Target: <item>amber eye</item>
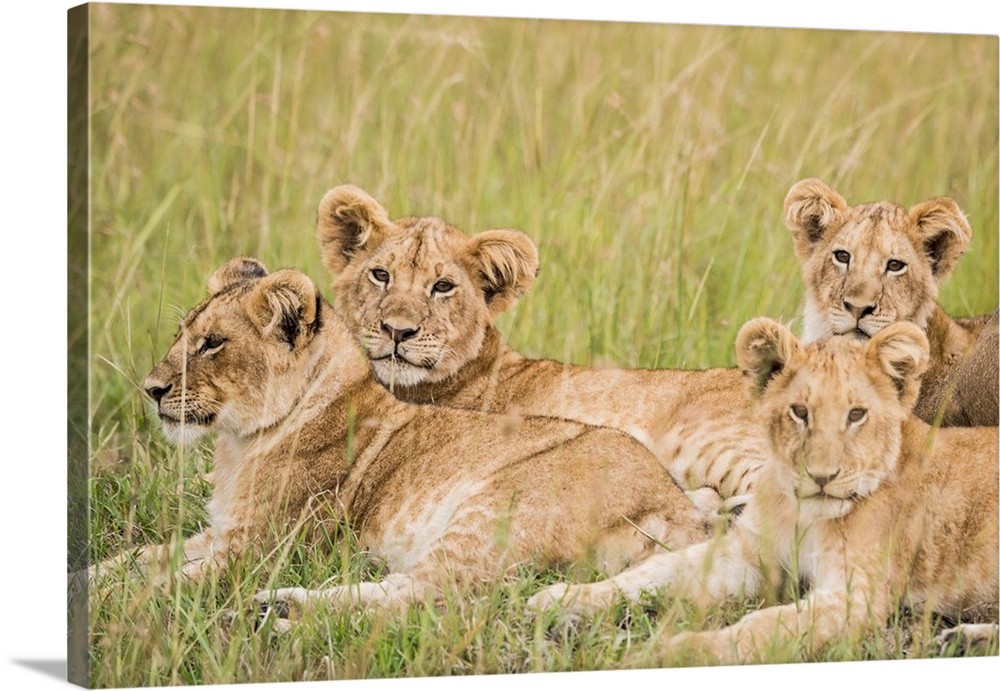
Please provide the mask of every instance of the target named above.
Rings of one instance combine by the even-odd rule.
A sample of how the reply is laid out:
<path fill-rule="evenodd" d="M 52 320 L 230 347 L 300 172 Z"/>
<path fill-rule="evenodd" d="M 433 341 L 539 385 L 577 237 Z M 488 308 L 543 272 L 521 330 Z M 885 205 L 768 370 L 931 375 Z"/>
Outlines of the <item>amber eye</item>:
<path fill-rule="evenodd" d="M 371 276 L 377 283 L 386 284 L 389 282 L 390 278 L 389 272 L 383 269 L 378 268 L 371 270 Z"/>
<path fill-rule="evenodd" d="M 889 273 L 899 273 L 903 271 L 906 267 L 906 263 L 900 260 L 892 259 L 887 262 L 886 267 L 886 271 Z"/>
<path fill-rule="evenodd" d="M 808 419 L 808 410 L 805 405 L 797 404 L 793 404 L 790 408 L 790 414 L 795 422 L 806 423 Z"/>
<path fill-rule="evenodd" d="M 215 333 L 212 333 L 206 336 L 198 352 L 202 354 L 218 349 L 225 343 L 227 339 Z"/>
<path fill-rule="evenodd" d="M 433 286 L 432 290 L 436 293 L 447 293 L 451 291 L 455 288 L 455 284 L 445 279 L 443 279 L 436 282 Z"/>
<path fill-rule="evenodd" d="M 842 250 L 836 250 L 833 254 L 835 261 L 840 264 L 847 266 L 850 262 L 851 256 L 849 252 Z"/>
<path fill-rule="evenodd" d="M 853 408 L 848 415 L 848 419 L 849 423 L 854 424 L 859 423 L 865 419 L 867 415 L 867 410 L 863 408 Z"/>

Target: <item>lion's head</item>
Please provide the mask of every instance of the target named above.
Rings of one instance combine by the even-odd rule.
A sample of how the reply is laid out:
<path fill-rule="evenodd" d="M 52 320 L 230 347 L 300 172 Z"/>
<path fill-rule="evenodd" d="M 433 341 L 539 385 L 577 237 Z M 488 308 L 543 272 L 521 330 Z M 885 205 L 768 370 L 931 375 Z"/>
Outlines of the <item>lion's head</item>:
<path fill-rule="evenodd" d="M 834 518 L 848 513 L 859 500 L 875 491 L 883 480 L 893 474 L 902 443 L 902 427 L 918 395 L 921 376 L 928 364 L 928 341 L 922 330 L 910 322 L 899 322 L 885 327 L 866 342 L 845 335 L 806 344 L 799 342 L 789 329 L 769 319 L 759 318 L 744 325 L 736 340 L 736 356 L 771 444 L 773 468 L 783 490 L 799 503 L 801 513 L 814 518 Z"/>
<path fill-rule="evenodd" d="M 143 385 L 147 394 L 153 400 L 167 438 L 177 442 L 190 441 L 209 431 L 224 431 L 243 436 L 267 427 L 284 417 L 301 394 L 306 379 L 302 373 L 309 360 L 306 347 L 320 328 L 320 296 L 311 280 L 298 271 L 285 269 L 270 274 L 258 260 L 240 257 L 225 264 L 212 275 L 209 282 L 211 297 L 188 312 L 167 355 L 151 370 Z"/>
<path fill-rule="evenodd" d="M 820 180 L 807 179 L 794 184 L 784 202 L 785 221 L 792 232 L 796 253 L 802 265 L 806 294 L 804 339 L 813 340 L 840 334 L 852 334 L 863 339 L 871 337 L 894 321 L 910 321 L 925 329 L 936 304 L 938 283 L 950 273 L 971 241 L 972 229 L 956 203 L 948 197 L 933 198 L 908 210 L 889 202 L 868 203 L 850 207 L 841 196 Z"/>
<path fill-rule="evenodd" d="M 332 274 L 336 308 L 369 356 L 379 381 L 390 387 L 439 382 L 453 376 L 480 353 L 487 330 L 532 285 L 538 269 L 537 250 L 529 238 L 517 230 L 489 230 L 470 237 L 440 219 L 431 217 L 408 217 L 391 221 L 382 206 L 360 188 L 345 184 L 328 191 L 318 208 L 317 231 L 323 259 Z"/>

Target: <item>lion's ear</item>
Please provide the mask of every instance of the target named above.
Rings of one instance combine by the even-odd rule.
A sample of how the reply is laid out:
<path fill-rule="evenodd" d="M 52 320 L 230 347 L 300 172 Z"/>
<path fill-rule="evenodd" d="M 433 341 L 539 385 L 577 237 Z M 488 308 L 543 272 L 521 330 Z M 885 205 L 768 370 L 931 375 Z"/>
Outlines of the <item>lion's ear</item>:
<path fill-rule="evenodd" d="M 321 327 L 321 297 L 313 281 L 299 271 L 292 269 L 282 269 L 267 276 L 258 283 L 248 298 L 248 310 L 250 318 L 265 337 L 273 334 L 281 341 L 288 344 L 290 351 L 307 344 Z"/>
<path fill-rule="evenodd" d="M 491 315 L 495 318 L 514 305 L 519 297 L 530 289 L 538 273 L 538 256 L 536 247 L 527 235 L 517 230 L 502 229 L 482 232 L 473 237 L 471 253 Z"/>
<path fill-rule="evenodd" d="M 266 277 L 268 272 L 264 265 L 256 259 L 247 257 L 240 257 L 228 261 L 215 271 L 209 279 L 208 286 L 211 295 L 215 295 L 232 284 L 248 280 L 253 280 Z"/>
<path fill-rule="evenodd" d="M 773 320 L 761 317 L 747 322 L 738 333 L 735 346 L 738 365 L 742 372 L 751 398 L 759 398 L 777 374 L 781 372 L 800 347 L 797 339 L 788 328 Z"/>
<path fill-rule="evenodd" d="M 921 377 L 928 367 L 929 359 L 929 342 L 923 330 L 911 322 L 900 321 L 891 324 L 880 331 L 868 342 L 867 353 L 891 379 L 895 385 L 901 402 L 908 408 L 912 408 L 919 395 Z"/>
<path fill-rule="evenodd" d="M 809 257 L 815 244 L 822 239 L 829 229 L 840 220 L 849 208 L 844 198 L 818 178 L 809 178 L 800 181 L 791 187 L 784 201 L 784 216 L 787 227 L 791 230 L 796 253 L 802 262 Z"/>
<path fill-rule="evenodd" d="M 335 276 L 342 272 L 357 254 L 373 250 L 392 232 L 393 226 L 384 208 L 372 197 L 355 185 L 341 185 L 328 191 L 321 200 L 317 213 L 317 234 L 324 263 Z"/>
<path fill-rule="evenodd" d="M 933 274 L 939 281 L 949 274 L 970 244 L 972 237 L 972 228 L 954 200 L 947 197 L 938 197 L 914 206 L 909 213 L 911 219 L 916 225 L 922 240 L 924 250 L 930 261 Z"/>

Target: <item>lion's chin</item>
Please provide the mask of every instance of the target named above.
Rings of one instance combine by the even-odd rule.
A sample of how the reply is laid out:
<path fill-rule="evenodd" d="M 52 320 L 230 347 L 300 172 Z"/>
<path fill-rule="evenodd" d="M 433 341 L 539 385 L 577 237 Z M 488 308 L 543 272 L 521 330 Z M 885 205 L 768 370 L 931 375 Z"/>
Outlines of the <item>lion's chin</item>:
<path fill-rule="evenodd" d="M 430 382 L 432 371 L 426 368 L 420 367 L 401 359 L 384 358 L 372 362 L 376 376 L 383 385 L 391 390 L 397 387 L 411 387 Z"/>
<path fill-rule="evenodd" d="M 160 414 L 161 427 L 167 440 L 176 445 L 190 445 L 206 434 L 210 431 L 211 425 L 214 420 L 214 416 L 206 422 L 199 422 L 181 421 Z"/>

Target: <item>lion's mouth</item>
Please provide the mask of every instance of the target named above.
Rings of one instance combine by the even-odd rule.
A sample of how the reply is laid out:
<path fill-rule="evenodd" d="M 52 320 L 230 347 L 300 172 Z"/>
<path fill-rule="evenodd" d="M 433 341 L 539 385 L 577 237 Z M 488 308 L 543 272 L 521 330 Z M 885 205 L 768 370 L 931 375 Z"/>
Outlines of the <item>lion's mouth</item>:
<path fill-rule="evenodd" d="M 434 368 L 435 362 L 426 358 L 419 362 L 415 362 L 402 354 L 390 353 L 385 355 L 372 358 L 372 361 L 384 364 L 388 364 L 397 367 L 408 366 L 420 369 L 430 370 Z"/>
<path fill-rule="evenodd" d="M 216 413 L 207 413 L 187 412 L 182 417 L 178 417 L 165 412 L 162 410 L 158 410 L 158 416 L 164 424 L 178 425 L 182 424 L 204 426 L 212 425 L 216 418 Z"/>
<path fill-rule="evenodd" d="M 839 502 L 847 502 L 854 503 L 859 497 L 858 493 L 853 491 L 845 496 L 840 496 L 828 493 L 821 489 L 815 492 L 808 494 L 804 494 L 796 488 L 795 493 L 796 498 L 800 500 L 832 501 Z"/>
<path fill-rule="evenodd" d="M 850 336 L 861 342 L 868 341 L 871 337 L 871 335 L 862 329 L 860 325 L 858 325 L 851 329 L 835 333 L 839 336 Z"/>

